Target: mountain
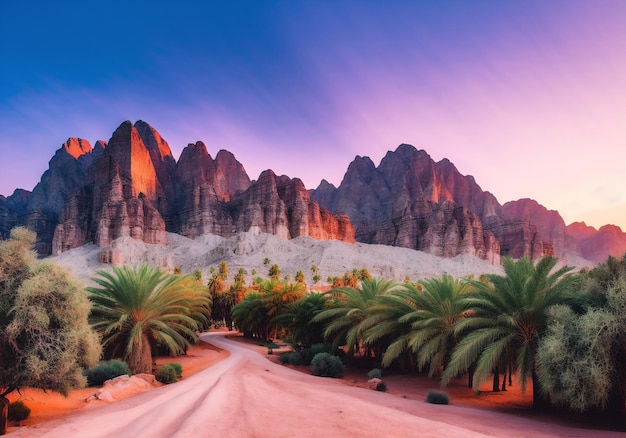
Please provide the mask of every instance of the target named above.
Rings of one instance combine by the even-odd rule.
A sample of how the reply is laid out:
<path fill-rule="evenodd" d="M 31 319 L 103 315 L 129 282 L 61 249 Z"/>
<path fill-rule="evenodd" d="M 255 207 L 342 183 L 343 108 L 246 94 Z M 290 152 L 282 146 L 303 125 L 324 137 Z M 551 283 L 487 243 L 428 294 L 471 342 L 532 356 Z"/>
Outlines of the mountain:
<path fill-rule="evenodd" d="M 567 228 L 568 235 L 576 241 L 576 248 L 581 256 L 596 263 L 604 262 L 608 255 L 619 258 L 623 257 L 626 252 L 626 234 L 622 231 L 620 227 L 613 225 L 606 225 L 597 230 L 593 227 L 588 226 L 583 222 L 576 222 L 569 225 Z"/>
<path fill-rule="evenodd" d="M 110 243 L 122 236 L 150 244 L 168 245 L 170 232 L 193 238 L 208 234 L 229 237 L 242 232 L 268 233 L 288 239 L 300 236 L 410 248 L 445 257 L 472 255 L 498 266 L 501 256 L 538 258 L 547 255 L 600 262 L 609 255 L 622 256 L 626 250 L 626 235 L 616 226 L 604 226 L 599 231 L 578 222 L 567 226 L 558 212 L 547 209 L 533 200 L 522 199 L 501 205 L 491 193 L 483 190 L 471 175 L 462 175 L 447 158 L 436 162 L 424 151 L 407 144 L 387 153 L 377 167 L 369 157 L 357 156 L 349 165 L 339 188 L 323 180 L 316 190 L 307 190 L 300 179 L 277 175 L 269 168 L 253 181 L 232 153 L 221 149 L 213 158 L 202 141 L 185 146 L 178 161 L 174 158 L 168 144 L 149 123 L 125 121 L 115 130 L 108 142 L 100 140 L 92 147 L 87 140 L 69 138 L 50 160 L 48 169 L 32 192 L 17 190 L 9 197 L 0 196 L 0 237 L 6 238 L 11 228 L 21 224 L 37 232 L 36 249 L 40 255 L 58 254 L 91 242 L 100 247 L 100 262 L 120 263 L 123 257 Z"/>
<path fill-rule="evenodd" d="M 528 220 L 537 226 L 538 232 L 552 242 L 557 256 L 565 258 L 575 256 L 597 263 L 604 261 L 609 255 L 620 258 L 626 253 L 626 234 L 618 227 L 614 225 L 606 225 L 597 230 L 581 222 L 575 222 L 567 226 L 558 212 L 553 210 L 549 210 L 534 200 L 527 198 L 509 202 L 503 205 L 504 212 L 511 220 Z"/>
<path fill-rule="evenodd" d="M 472 176 L 463 176 L 447 158 L 436 162 L 424 151 L 402 143 L 396 150 L 387 153 L 377 168 L 368 157 L 357 156 L 349 166 L 339 188 L 323 180 L 316 190 L 310 190 L 312 198 L 331 211 L 347 213 L 354 225 L 356 241 L 406 247 L 448 257 L 460 254 L 471 254 L 498 264 L 500 255 L 518 258 L 524 256 L 536 259 L 544 255 L 553 255 L 586 266 L 585 260 L 596 263 L 604 260 L 609 254 L 620 258 L 626 250 L 626 235 L 616 226 L 606 226 L 598 230 L 573 224 L 568 227 L 558 212 L 550 210 L 530 199 L 523 199 L 500 205 L 492 194 L 481 189 Z"/>
<path fill-rule="evenodd" d="M 48 169 L 32 192 L 18 190 L 8 198 L 0 197 L 0 234 L 5 238 L 13 226 L 24 225 L 37 232 L 36 249 L 40 255 L 57 254 L 92 242 L 104 249 L 99 253 L 100 262 L 117 263 L 121 256 L 109 245 L 116 239 L 126 236 L 151 244 L 168 244 L 168 232 L 194 237 L 208 233 L 229 237 L 238 232 L 255 230 L 291 238 L 306 235 L 319 239 L 335 239 L 354 243 L 354 230 L 346 215 L 333 215 L 313 201 L 301 181 L 265 171 L 257 181 L 251 181 L 241 163 L 228 151 L 219 151 L 213 160 L 202 141 L 188 145 L 177 162 L 172 155 L 169 145 L 153 127 L 141 120 L 133 124 L 127 120 L 117 128 L 108 142 L 98 141 L 93 149 L 87 140 L 71 138 L 58 150 L 50 161 Z"/>
<path fill-rule="evenodd" d="M 354 225 L 356 239 L 361 242 L 399 246 L 425 251 L 437 255 L 451 257 L 461 254 L 470 254 L 498 265 L 501 255 L 539 257 L 553 252 L 551 244 L 540 235 L 535 226 L 528 221 L 507 219 L 501 206 L 492 194 L 481 189 L 472 176 L 463 176 L 447 158 L 437 163 L 424 151 L 403 143 L 395 150 L 387 153 L 377 168 L 369 157 L 358 157 L 350 164 L 342 182 L 337 189 L 324 180 L 317 189 L 310 191 L 312 198 L 331 211 L 347 213 Z"/>

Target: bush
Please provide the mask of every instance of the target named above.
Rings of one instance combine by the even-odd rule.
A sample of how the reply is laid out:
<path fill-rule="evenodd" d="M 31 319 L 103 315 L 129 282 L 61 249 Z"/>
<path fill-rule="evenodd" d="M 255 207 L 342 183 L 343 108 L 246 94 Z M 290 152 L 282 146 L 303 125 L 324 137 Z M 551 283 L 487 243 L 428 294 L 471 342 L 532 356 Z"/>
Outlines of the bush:
<path fill-rule="evenodd" d="M 379 378 L 379 380 L 382 376 L 382 373 L 380 369 L 379 368 L 375 368 L 371 370 L 367 373 L 368 379 Z"/>
<path fill-rule="evenodd" d="M 302 363 L 302 357 L 300 352 L 287 352 L 289 353 L 284 353 L 279 356 L 279 359 L 281 363 L 286 364 L 297 365 L 301 365 Z"/>
<path fill-rule="evenodd" d="M 311 362 L 311 370 L 314 375 L 324 377 L 328 377 L 337 378 L 342 376 L 343 366 L 341 359 L 326 352 L 315 354 Z"/>
<path fill-rule="evenodd" d="M 9 404 L 8 409 L 8 420 L 11 421 L 19 422 L 27 419 L 31 413 L 31 409 L 25 405 L 22 401 L 16 401 Z"/>
<path fill-rule="evenodd" d="M 387 390 L 387 386 L 384 382 L 380 382 L 376 387 L 376 390 L 379 391 L 385 392 Z"/>
<path fill-rule="evenodd" d="M 108 361 L 102 362 L 92 369 L 84 371 L 83 373 L 86 377 L 88 386 L 101 386 L 105 381 L 123 375 L 130 375 L 128 366 L 125 362 L 117 360 L 112 360 Z"/>
<path fill-rule="evenodd" d="M 156 374 L 155 377 L 158 381 L 167 385 L 171 383 L 176 383 L 180 379 L 183 374 L 183 366 L 178 363 L 169 363 L 162 366 Z"/>
<path fill-rule="evenodd" d="M 157 373 L 155 377 L 157 381 L 165 384 L 176 383 L 182 375 L 182 365 L 178 363 L 169 363 L 162 366 Z"/>
<path fill-rule="evenodd" d="M 322 352 L 331 353 L 331 347 L 328 345 L 320 343 L 311 346 L 310 348 L 304 349 L 300 352 L 303 365 L 310 365 L 312 360 L 317 354 Z"/>
<path fill-rule="evenodd" d="M 447 394 L 441 392 L 435 391 L 430 391 L 427 393 L 426 400 L 424 400 L 428 403 L 435 404 L 441 404 L 448 405 L 449 403 L 449 398 Z"/>

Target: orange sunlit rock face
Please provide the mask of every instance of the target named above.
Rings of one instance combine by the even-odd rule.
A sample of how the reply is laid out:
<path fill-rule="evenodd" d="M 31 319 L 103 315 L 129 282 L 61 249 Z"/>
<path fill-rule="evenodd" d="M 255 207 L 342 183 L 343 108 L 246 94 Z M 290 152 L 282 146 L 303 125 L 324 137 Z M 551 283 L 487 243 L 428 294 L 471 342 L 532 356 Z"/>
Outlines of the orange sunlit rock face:
<path fill-rule="evenodd" d="M 89 142 L 86 140 L 78 138 L 69 138 L 62 146 L 66 152 L 76 159 L 83 155 L 91 152 L 92 148 Z"/>
<path fill-rule="evenodd" d="M 108 154 L 120 168 L 120 176 L 124 185 L 124 195 L 126 198 L 137 197 L 142 194 L 148 199 L 152 200 L 156 199 L 156 193 L 157 181 L 156 172 L 150 154 L 143 141 L 138 131 L 129 120 L 120 125 L 109 142 L 107 149 Z"/>
<path fill-rule="evenodd" d="M 167 243 L 166 230 L 193 237 L 209 233 L 227 237 L 239 231 L 257 230 L 289 238 L 307 235 L 320 239 L 336 239 L 354 243 L 354 231 L 347 216 L 339 217 L 321 208 L 311 198 L 301 180 L 276 175 L 270 170 L 262 173 L 258 181 L 252 183 L 241 163 L 228 151 L 220 150 L 213 160 L 203 142 L 192 143 L 184 149 L 178 162 L 174 159 L 167 143 L 154 128 L 141 120 L 133 124 L 127 120 L 117 128 L 108 143 L 98 142 L 92 154 L 85 154 L 86 148 L 79 140 L 69 141 L 65 147 L 68 153 L 90 155 L 90 161 L 84 161 L 79 169 L 87 169 L 81 185 L 78 181 L 71 183 L 73 192 L 59 207 L 59 223 L 55 225 L 50 252 L 57 254 L 91 241 L 102 247 L 106 247 L 119 237 L 127 236 L 149 243 Z M 106 251 L 101 254 L 102 259 L 117 263 L 116 255 Z"/>

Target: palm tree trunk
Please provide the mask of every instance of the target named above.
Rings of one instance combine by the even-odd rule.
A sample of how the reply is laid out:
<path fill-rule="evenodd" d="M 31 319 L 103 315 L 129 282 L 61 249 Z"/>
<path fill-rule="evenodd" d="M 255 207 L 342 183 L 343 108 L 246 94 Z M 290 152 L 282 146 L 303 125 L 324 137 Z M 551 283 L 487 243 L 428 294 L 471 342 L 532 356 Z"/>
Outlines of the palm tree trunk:
<path fill-rule="evenodd" d="M 472 364 L 469 369 L 468 372 L 468 388 L 472 389 L 473 388 L 474 376 L 475 368 L 474 364 Z"/>
<path fill-rule="evenodd" d="M 509 374 L 508 372 L 509 378 L 509 386 L 512 386 L 512 373 L 513 367 L 512 363 L 509 363 Z"/>
<path fill-rule="evenodd" d="M 493 379 L 493 383 L 492 388 L 493 392 L 498 392 L 500 391 L 499 378 L 499 372 L 498 367 L 495 367 L 494 372 Z"/>
<path fill-rule="evenodd" d="M 9 400 L 3 396 L 0 396 L 0 435 L 4 435 L 7 433 L 8 413 Z"/>
<path fill-rule="evenodd" d="M 507 390 L 506 387 L 507 371 L 505 366 L 505 368 L 504 375 L 502 381 L 501 391 L 505 391 Z"/>
<path fill-rule="evenodd" d="M 140 340 L 131 351 L 128 360 L 129 370 L 134 374 L 148 373 L 148 374 L 152 373 L 152 357 L 150 344 L 147 335 L 143 334 Z"/>
<path fill-rule="evenodd" d="M 550 401 L 549 396 L 542 394 L 540 390 L 540 386 L 537 374 L 535 368 L 533 367 L 532 377 L 533 395 L 533 409 L 540 411 L 548 411 L 550 407 Z"/>

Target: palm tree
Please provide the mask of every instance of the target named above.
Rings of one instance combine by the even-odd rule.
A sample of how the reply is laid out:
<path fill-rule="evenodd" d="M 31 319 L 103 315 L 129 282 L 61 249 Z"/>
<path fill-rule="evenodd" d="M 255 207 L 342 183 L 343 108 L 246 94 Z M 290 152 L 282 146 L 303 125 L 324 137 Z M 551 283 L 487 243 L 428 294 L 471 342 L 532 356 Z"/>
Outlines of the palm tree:
<path fill-rule="evenodd" d="M 257 337 L 264 340 L 268 340 L 271 327 L 270 322 L 271 318 L 268 315 L 263 302 L 263 297 L 261 293 L 255 292 L 249 292 L 243 300 L 232 309 L 232 320 L 236 327 L 247 337 Z"/>
<path fill-rule="evenodd" d="M 290 303 L 286 306 L 286 311 L 275 317 L 271 323 L 279 324 L 291 330 L 293 339 L 295 344 L 301 344 L 305 347 L 310 347 L 314 344 L 323 342 L 323 335 L 324 327 L 322 322 L 313 322 L 313 318 L 322 311 L 328 308 L 331 298 L 327 295 L 315 293 L 309 293 L 297 301 Z"/>
<path fill-rule="evenodd" d="M 279 315 L 287 311 L 287 305 L 296 301 L 303 297 L 306 292 L 304 286 L 299 283 L 285 283 L 273 280 L 268 280 L 259 284 L 259 291 L 262 295 L 262 301 L 267 314 L 270 318 L 274 318 Z M 277 337 L 278 324 L 272 324 L 274 329 L 274 338 Z"/>
<path fill-rule="evenodd" d="M 371 279 L 362 281 L 360 289 L 345 287 L 331 290 L 327 293 L 333 296 L 337 295 L 340 303 L 339 307 L 328 309 L 321 312 L 313 319 L 314 322 L 323 321 L 328 322 L 324 331 L 325 338 L 331 339 L 334 349 L 343 344 L 348 346 L 348 354 L 352 356 L 361 346 L 365 332 L 369 327 L 363 324 L 367 316 L 368 308 L 373 305 L 376 297 L 390 293 L 398 285 L 392 280 L 385 280 Z"/>
<path fill-rule="evenodd" d="M 407 349 L 414 354 L 420 369 L 429 364 L 429 378 L 441 372 L 448 361 L 457 340 L 453 330 L 454 324 L 467 315 L 469 305 L 463 301 L 471 288 L 466 281 L 456 280 L 450 275 L 445 274 L 443 277 L 421 281 L 422 290 L 410 284 L 405 284 L 402 289 L 394 291 L 390 297 L 381 297 L 383 306 L 378 309 L 372 308 L 372 317 L 377 316 L 381 321 L 372 321 L 372 327 L 367 334 L 367 338 L 396 335 L 383 355 L 383 366 L 388 366 Z"/>
<path fill-rule="evenodd" d="M 538 343 L 546 329 L 548 308 L 557 304 L 566 304 L 573 299 L 579 276 L 570 274 L 572 267 L 564 267 L 555 270 L 557 259 L 545 257 L 535 265 L 527 258 L 516 261 L 510 258 L 505 258 L 503 264 L 505 275 L 488 275 L 489 283 L 478 281 L 471 281 L 477 291 L 463 301 L 473 309 L 473 316 L 461 320 L 455 324 L 455 334 L 464 336 L 459 342 L 443 375 L 442 384 L 446 384 L 451 378 L 465 371 L 475 363 L 474 385 L 476 389 L 498 366 L 505 365 L 509 357 L 515 357 L 515 366 L 519 373 L 523 392 L 525 389 L 527 380 L 531 378 L 533 387 L 533 403 L 535 408 L 546 408 L 546 401 L 541 396 L 536 376 L 536 358 Z"/>
<path fill-rule="evenodd" d="M 191 343 L 197 340 L 196 331 L 203 328 L 208 322 L 211 301 L 207 289 L 198 283 L 193 276 L 178 276 L 168 274 L 144 264 L 134 269 L 127 267 L 113 268 L 113 272 L 97 271 L 97 277 L 91 279 L 100 287 L 88 287 L 89 298 L 93 303 L 90 320 L 93 329 L 102 335 L 105 354 L 111 357 L 123 357 L 127 362 L 132 373 L 150 373 L 152 369 L 152 353 L 157 348 L 163 348 L 173 355 L 183 354 Z"/>

